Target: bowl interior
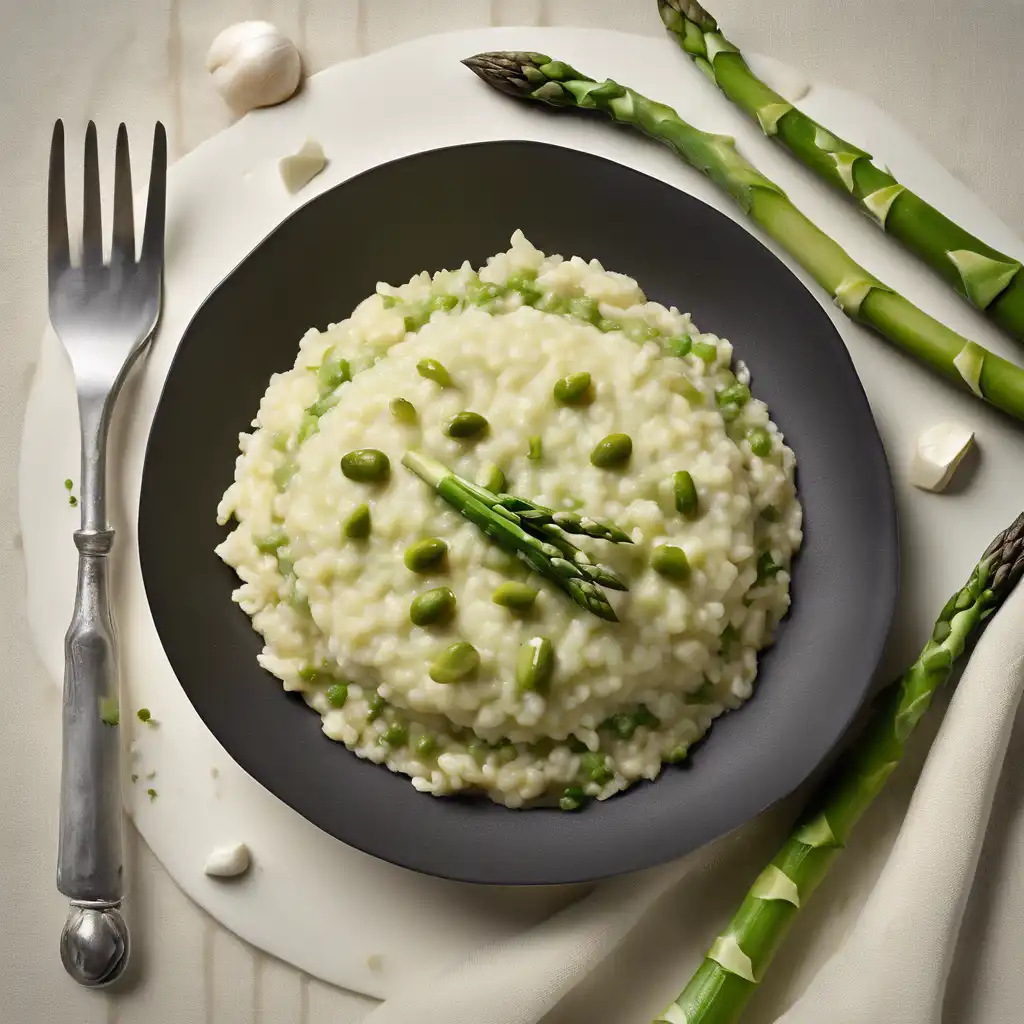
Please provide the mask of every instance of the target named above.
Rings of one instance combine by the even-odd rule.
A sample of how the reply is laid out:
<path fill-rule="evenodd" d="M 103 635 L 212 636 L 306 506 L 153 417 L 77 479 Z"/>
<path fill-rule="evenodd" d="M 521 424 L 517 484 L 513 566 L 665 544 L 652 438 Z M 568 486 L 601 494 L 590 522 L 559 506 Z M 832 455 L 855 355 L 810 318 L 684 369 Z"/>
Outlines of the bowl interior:
<path fill-rule="evenodd" d="M 803 782 L 839 739 L 866 693 L 886 638 L 896 598 L 897 548 L 893 494 L 886 460 L 868 405 L 842 341 L 824 311 L 787 268 L 745 230 L 699 200 L 632 169 L 588 154 L 537 143 L 501 141 L 429 151 L 377 167 L 322 194 L 291 216 L 234 270 L 197 311 L 174 358 L 153 423 L 142 483 L 138 542 L 146 591 L 162 643 L 181 685 L 211 731 L 243 769 L 310 821 L 352 846 L 410 868 L 455 879 L 500 884 L 576 882 L 651 866 L 687 852 L 747 820 Z M 744 708 L 719 720 L 686 767 L 667 768 L 660 779 L 572 815 L 553 810 L 511 811 L 481 799 L 436 799 L 417 793 L 406 779 L 358 758 L 321 734 L 319 717 L 256 665 L 262 642 L 230 597 L 236 577 L 212 552 L 226 532 L 215 521 L 216 503 L 232 478 L 239 432 L 248 429 L 271 374 L 290 367 L 303 332 L 341 320 L 382 280 L 400 284 L 417 272 L 479 262 L 504 248 L 517 227 L 544 251 L 583 256 L 636 278 L 651 299 L 692 312 L 697 326 L 729 338 L 752 372 L 755 387 L 798 456 L 798 487 L 805 510 L 805 542 L 794 571 L 793 606 L 772 649 L 762 656 L 755 697 Z"/>

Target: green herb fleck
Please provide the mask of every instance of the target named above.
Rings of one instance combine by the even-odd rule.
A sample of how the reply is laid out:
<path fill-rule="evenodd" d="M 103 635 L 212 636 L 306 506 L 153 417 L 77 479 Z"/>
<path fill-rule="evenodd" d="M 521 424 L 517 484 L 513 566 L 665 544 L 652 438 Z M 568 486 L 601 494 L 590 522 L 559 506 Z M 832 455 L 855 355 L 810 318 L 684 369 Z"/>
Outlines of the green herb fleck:
<path fill-rule="evenodd" d="M 259 552 L 265 554 L 274 554 L 282 547 L 288 544 L 288 537 L 283 531 L 276 531 L 275 532 L 257 540 L 256 547 Z"/>
<path fill-rule="evenodd" d="M 456 606 L 456 596 L 449 587 L 438 587 L 417 596 L 412 602 L 410 608 L 410 619 L 414 625 L 422 627 L 447 623 L 454 617 Z"/>
<path fill-rule="evenodd" d="M 590 372 L 582 371 L 567 375 L 556 382 L 553 388 L 553 397 L 558 404 L 566 406 L 581 406 L 590 404 L 594 401 L 595 393 Z"/>
<path fill-rule="evenodd" d="M 622 467 L 632 456 L 633 444 L 629 435 L 622 433 L 612 433 L 603 438 L 593 449 L 590 458 L 592 465 L 601 469 L 608 469 Z"/>
<path fill-rule="evenodd" d="M 481 468 L 476 478 L 476 483 L 485 489 L 497 494 L 505 491 L 507 484 L 506 476 L 499 466 L 492 462 L 487 462 Z"/>
<path fill-rule="evenodd" d="M 707 364 L 712 364 L 717 360 L 718 354 L 717 346 L 711 343 L 702 341 L 693 342 L 692 350 L 693 354 Z"/>
<path fill-rule="evenodd" d="M 660 720 L 642 703 L 634 714 L 637 725 L 652 728 L 657 728 L 660 724 Z"/>
<path fill-rule="evenodd" d="M 690 577 L 690 567 L 686 554 L 681 548 L 671 545 L 662 545 L 655 548 L 651 557 L 651 567 L 662 576 L 677 582 L 685 582 Z"/>
<path fill-rule="evenodd" d="M 614 778 L 614 773 L 609 767 L 605 755 L 599 752 L 588 752 L 580 756 L 581 769 L 587 778 L 599 785 L 603 785 L 610 781 Z"/>
<path fill-rule="evenodd" d="M 530 691 L 546 694 L 549 689 L 555 666 L 554 649 L 550 640 L 545 637 L 533 637 L 521 646 L 517 660 L 516 671 L 516 686 L 520 693 Z"/>
<path fill-rule="evenodd" d="M 386 729 L 381 738 L 382 742 L 386 745 L 393 748 L 398 747 L 404 747 L 408 741 L 408 729 L 403 723 L 393 722 Z"/>
<path fill-rule="evenodd" d="M 303 415 L 297 435 L 297 442 L 300 446 L 312 436 L 318 432 L 319 428 L 318 417 L 313 413 L 307 410 Z"/>
<path fill-rule="evenodd" d="M 727 406 L 743 407 L 751 398 L 751 394 L 748 387 L 741 383 L 737 382 L 716 392 L 715 399 L 720 408 Z"/>
<path fill-rule="evenodd" d="M 345 536 L 351 539 L 365 539 L 370 535 L 372 528 L 372 521 L 371 512 L 368 504 L 364 503 L 357 506 L 345 521 L 344 528 Z"/>
<path fill-rule="evenodd" d="M 757 564 L 757 582 L 762 583 L 772 578 L 782 570 L 783 566 L 775 562 L 770 552 L 766 551 L 760 554 Z"/>
<path fill-rule="evenodd" d="M 768 456 L 771 452 L 772 448 L 772 441 L 771 436 L 764 428 L 754 427 L 748 433 L 747 438 L 753 455 L 763 458 Z"/>
<path fill-rule="evenodd" d="M 724 656 L 728 656 L 733 643 L 739 638 L 736 630 L 731 624 L 726 626 L 720 636 L 720 651 Z"/>
<path fill-rule="evenodd" d="M 380 694 L 375 692 L 368 700 L 366 721 L 369 722 L 375 721 L 383 712 L 386 706 L 386 701 Z"/>
<path fill-rule="evenodd" d="M 150 710 L 144 707 L 137 710 L 137 717 L 140 722 L 147 723 L 152 723 L 152 716 Z"/>
<path fill-rule="evenodd" d="M 593 324 L 595 324 L 601 319 L 598 301 L 590 297 L 583 297 L 570 300 L 568 312 L 573 317 L 579 320 Z"/>
<path fill-rule="evenodd" d="M 487 431 L 489 427 L 487 419 L 480 414 L 472 411 L 462 411 L 453 416 L 443 427 L 443 431 L 449 438 L 461 440 L 477 439 Z"/>
<path fill-rule="evenodd" d="M 69 478 L 64 480 L 64 485 L 65 489 L 70 492 L 73 488 L 73 481 Z"/>
<path fill-rule="evenodd" d="M 559 806 L 562 811 L 575 811 L 580 809 L 587 801 L 587 797 L 582 788 L 577 786 L 572 786 L 565 789 L 559 800 Z"/>
<path fill-rule="evenodd" d="M 699 506 L 698 496 L 695 483 L 691 474 L 684 469 L 673 474 L 673 490 L 676 510 L 687 519 L 692 519 L 696 517 Z"/>
<path fill-rule="evenodd" d="M 480 664 L 480 655 L 471 644 L 461 641 L 452 644 L 442 652 L 432 664 L 429 671 L 430 678 L 438 683 L 447 684 L 462 682 L 475 674 Z"/>
<path fill-rule="evenodd" d="M 389 408 L 392 415 L 398 422 L 407 425 L 411 425 L 417 423 L 417 413 L 414 405 L 406 399 L 400 397 L 396 397 L 391 400 L 389 404 Z"/>
<path fill-rule="evenodd" d="M 333 346 L 325 352 L 322 363 L 317 372 L 317 379 L 321 394 L 328 394 L 334 391 L 341 384 L 352 380 L 351 370 L 348 361 L 335 354 Z"/>
<path fill-rule="evenodd" d="M 105 696 L 100 698 L 99 703 L 99 712 L 101 720 L 104 724 L 112 727 L 118 726 L 120 721 L 119 704 L 116 697 Z"/>
<path fill-rule="evenodd" d="M 532 609 L 538 594 L 537 590 L 524 583 L 513 581 L 508 581 L 499 585 L 492 594 L 492 601 L 497 604 L 513 611 L 524 612 Z"/>
<path fill-rule="evenodd" d="M 419 361 L 417 364 L 417 370 L 422 377 L 433 381 L 443 388 L 449 388 L 453 386 L 453 381 L 447 369 L 438 360 L 428 358 Z"/>
<path fill-rule="evenodd" d="M 345 706 L 348 695 L 348 687 L 346 683 L 342 682 L 335 682 L 326 689 L 325 696 L 329 704 L 332 708 L 339 709 Z"/>
<path fill-rule="evenodd" d="M 429 757 L 434 754 L 437 748 L 437 741 L 432 735 L 425 733 L 418 737 L 414 745 L 415 752 L 422 757 Z"/>
<path fill-rule="evenodd" d="M 147 795 L 151 802 L 154 802 L 158 795 L 156 789 L 151 787 L 147 789 Z"/>
<path fill-rule="evenodd" d="M 404 563 L 407 568 L 414 573 L 423 574 L 438 570 L 443 566 L 448 550 L 447 542 L 439 538 L 425 538 L 409 546 L 404 553 Z"/>
<path fill-rule="evenodd" d="M 356 482 L 365 483 L 377 483 L 386 479 L 390 473 L 390 460 L 386 454 L 376 449 L 359 449 L 347 453 L 342 457 L 340 465 L 343 475 Z"/>
<path fill-rule="evenodd" d="M 686 335 L 682 335 L 670 339 L 667 343 L 668 350 L 673 355 L 677 357 L 684 357 L 690 353 L 693 347 L 692 339 Z"/>
<path fill-rule="evenodd" d="M 713 702 L 715 697 L 715 685 L 709 680 L 705 678 L 700 687 L 692 693 L 684 696 L 684 702 L 688 705 L 705 705 Z"/>

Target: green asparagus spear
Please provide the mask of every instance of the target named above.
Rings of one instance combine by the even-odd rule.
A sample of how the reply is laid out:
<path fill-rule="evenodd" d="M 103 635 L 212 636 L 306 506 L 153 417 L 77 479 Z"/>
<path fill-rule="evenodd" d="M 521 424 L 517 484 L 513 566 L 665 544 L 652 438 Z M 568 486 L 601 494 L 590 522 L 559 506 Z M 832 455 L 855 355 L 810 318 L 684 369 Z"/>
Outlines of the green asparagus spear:
<path fill-rule="evenodd" d="M 633 543 L 631 538 L 613 523 L 597 521 L 571 512 L 557 512 L 523 498 L 505 493 L 496 494 L 452 473 L 463 489 L 502 517 L 511 519 L 531 535 L 558 548 L 562 556 L 572 561 L 582 574 L 593 582 L 610 589 L 624 591 L 629 588 L 607 567 L 593 564 L 587 555 L 568 540 L 562 533 L 581 535 L 617 543 Z"/>
<path fill-rule="evenodd" d="M 783 940 L 795 915 L 819 885 L 863 813 L 875 798 L 903 756 L 906 741 L 984 621 L 1002 604 L 1024 572 L 1024 518 L 1023 514 L 989 546 L 962 589 L 946 603 L 920 656 L 897 681 L 880 693 L 864 732 L 828 775 L 791 836 L 755 882 L 734 917 L 712 945 L 699 968 L 681 994 L 655 1021 L 670 1024 L 735 1024 Z"/>
<path fill-rule="evenodd" d="M 609 621 L 618 621 L 615 612 L 589 570 L 600 568 L 565 557 L 564 547 L 533 535 L 523 528 L 516 514 L 505 509 L 499 504 L 490 504 L 479 496 L 482 489 L 457 476 L 440 462 L 410 450 L 403 457 L 403 464 L 428 484 L 458 512 L 481 529 L 483 533 L 501 547 L 520 558 L 529 568 L 567 593 L 575 603 L 599 617 Z M 626 589 L 624 584 L 612 577 L 621 589 Z"/>
<path fill-rule="evenodd" d="M 938 211 L 874 163 L 870 154 L 838 137 L 800 111 L 753 74 L 738 49 L 721 34 L 714 18 L 694 0 L 658 0 L 662 20 L 687 54 L 736 106 L 757 120 L 765 134 L 776 138 L 810 169 L 855 200 L 885 232 L 898 239 L 946 280 L 953 288 L 1015 338 L 1024 338 L 1024 275 L 1020 262 L 990 247 Z"/>
<path fill-rule="evenodd" d="M 794 206 L 782 189 L 740 156 L 731 137 L 702 132 L 685 122 L 673 110 L 611 80 L 596 82 L 564 63 L 541 54 L 525 52 L 482 53 L 463 62 L 490 86 L 515 97 L 540 101 L 552 106 L 599 110 L 671 146 L 679 156 L 722 188 L 757 225 L 791 254 L 828 293 L 847 316 L 870 327 L 932 369 L 1018 419 L 1024 419 L 1024 370 L 942 325 L 873 276 Z"/>

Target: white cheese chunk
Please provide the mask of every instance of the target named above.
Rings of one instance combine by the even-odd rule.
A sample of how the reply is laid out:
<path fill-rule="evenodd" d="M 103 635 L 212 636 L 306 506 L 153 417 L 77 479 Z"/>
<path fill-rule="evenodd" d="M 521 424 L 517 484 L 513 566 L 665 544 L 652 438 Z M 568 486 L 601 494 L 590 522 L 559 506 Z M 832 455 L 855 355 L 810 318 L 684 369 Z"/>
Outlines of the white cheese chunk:
<path fill-rule="evenodd" d="M 208 856 L 204 866 L 204 872 L 207 876 L 226 878 L 236 877 L 245 873 L 249 869 L 251 858 L 249 848 L 243 843 L 239 843 L 215 848 Z"/>
<path fill-rule="evenodd" d="M 919 435 L 910 467 L 910 478 L 913 485 L 923 490 L 937 492 L 944 490 L 952 478 L 961 461 L 973 442 L 974 432 L 960 422 L 944 421 L 929 427 Z"/>
<path fill-rule="evenodd" d="M 326 160 L 322 146 L 314 140 L 307 140 L 297 153 L 282 158 L 279 165 L 281 176 L 287 190 L 293 194 L 299 191 L 323 170 L 326 165 Z"/>

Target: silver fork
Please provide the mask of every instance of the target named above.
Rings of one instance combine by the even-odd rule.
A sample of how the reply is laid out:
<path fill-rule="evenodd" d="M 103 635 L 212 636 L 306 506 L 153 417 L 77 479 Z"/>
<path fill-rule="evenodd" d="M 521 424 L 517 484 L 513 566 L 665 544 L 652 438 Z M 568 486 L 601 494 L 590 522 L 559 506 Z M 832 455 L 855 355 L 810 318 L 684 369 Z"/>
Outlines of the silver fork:
<path fill-rule="evenodd" d="M 71 261 L 66 210 L 63 123 L 55 122 L 50 153 L 48 195 L 48 282 L 50 319 L 70 358 L 76 380 L 81 432 L 81 525 L 73 537 L 80 556 L 75 609 L 65 640 L 62 760 L 57 887 L 71 902 L 61 939 L 61 958 L 68 973 L 84 986 L 105 986 L 122 974 L 129 956 L 129 933 L 120 912 L 124 891 L 122 855 L 119 714 L 119 676 L 115 627 L 109 601 L 108 557 L 115 537 L 106 515 L 106 444 L 112 409 L 129 370 L 154 333 L 161 307 L 167 157 L 165 128 L 156 123 L 141 253 L 136 257 L 130 161 L 126 127 L 120 124 L 116 140 L 112 246 L 109 262 L 104 263 L 96 127 L 91 121 L 86 132 L 81 257 L 77 267 Z"/>

